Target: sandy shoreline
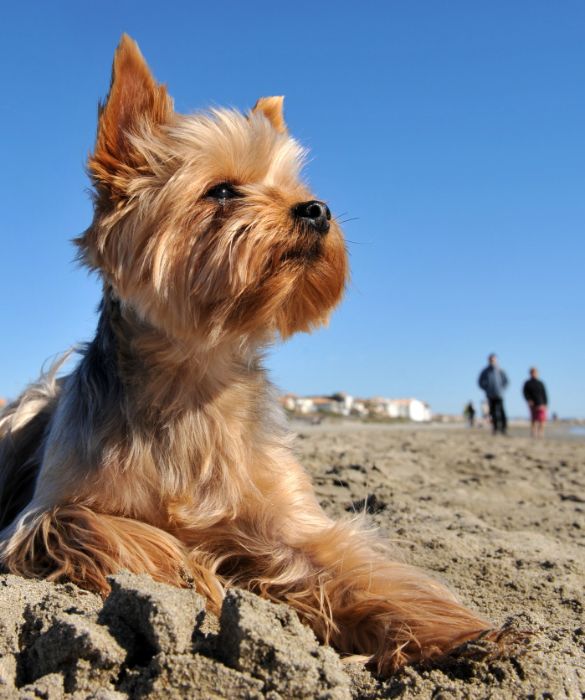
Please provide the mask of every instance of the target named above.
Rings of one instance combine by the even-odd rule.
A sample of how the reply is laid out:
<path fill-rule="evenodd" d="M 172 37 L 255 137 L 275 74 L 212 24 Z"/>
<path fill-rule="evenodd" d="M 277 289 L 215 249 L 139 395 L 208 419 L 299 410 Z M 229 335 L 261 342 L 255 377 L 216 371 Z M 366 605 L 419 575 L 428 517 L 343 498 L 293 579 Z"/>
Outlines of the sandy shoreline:
<path fill-rule="evenodd" d="M 297 433 L 302 432 L 308 428 L 326 432 L 365 431 L 369 430 L 386 432 L 401 431 L 413 432 L 417 434 L 421 432 L 436 432 L 463 433 L 467 435 L 486 434 L 491 436 L 491 429 L 483 424 L 476 424 L 473 428 L 469 428 L 463 421 L 443 422 L 438 421 L 415 423 L 408 421 L 362 421 L 358 419 L 337 417 L 327 417 L 320 423 L 316 424 L 311 420 L 312 416 L 294 417 L 289 419 L 289 424 L 292 430 Z M 546 425 L 546 440 L 576 440 L 585 442 L 585 425 L 580 421 L 560 421 L 553 423 L 549 421 Z M 520 419 L 510 419 L 508 425 L 509 436 L 518 438 L 530 438 L 530 424 L 528 420 Z"/>
<path fill-rule="evenodd" d="M 470 431 L 458 426 L 421 427 L 342 424 L 333 421 L 317 426 L 295 423 L 297 454 L 314 479 L 317 495 L 324 508 L 334 517 L 349 517 L 370 496 L 370 520 L 397 547 L 397 556 L 424 567 L 449 584 L 465 602 L 499 625 L 512 618 L 516 626 L 534 631 L 532 642 L 501 660 L 462 659 L 433 669 L 408 669 L 390 680 L 380 681 L 358 666 L 342 666 L 336 654 L 317 646 L 285 609 L 271 607 L 253 596 L 231 596 L 220 621 L 206 614 L 196 594 L 154 585 L 142 580 L 122 579 L 117 585 L 117 597 L 104 605 L 100 599 L 68 585 L 60 586 L 0 576 L 0 698 L 198 698 L 414 698 L 585 698 L 585 440 L 551 432 L 542 443 L 527 439 L 525 426 L 514 426 L 510 438 L 493 438 L 486 429 Z"/>

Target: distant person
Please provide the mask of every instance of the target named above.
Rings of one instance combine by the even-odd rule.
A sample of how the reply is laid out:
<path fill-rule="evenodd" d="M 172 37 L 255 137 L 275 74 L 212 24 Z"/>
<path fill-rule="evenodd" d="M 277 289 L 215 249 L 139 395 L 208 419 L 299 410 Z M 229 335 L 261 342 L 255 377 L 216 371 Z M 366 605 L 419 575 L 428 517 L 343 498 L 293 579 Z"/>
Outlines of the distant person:
<path fill-rule="evenodd" d="M 533 438 L 541 438 L 544 434 L 544 426 L 546 421 L 548 400 L 546 389 L 544 384 L 538 377 L 538 372 L 537 368 L 533 367 L 529 369 L 530 378 L 525 383 L 523 389 L 523 394 L 529 406 L 531 418 L 531 433 Z"/>
<path fill-rule="evenodd" d="M 470 401 L 464 408 L 464 415 L 468 423 L 469 427 L 473 427 L 475 423 L 475 418 L 476 412 L 474 407 L 473 402 Z"/>
<path fill-rule="evenodd" d="M 493 353 L 488 356 L 488 365 L 481 373 L 478 380 L 479 387 L 485 392 L 489 405 L 489 411 L 491 419 L 493 434 L 500 433 L 504 435 L 507 433 L 507 419 L 504 406 L 503 395 L 505 390 L 508 385 L 508 379 L 504 371 L 499 367 L 497 356 Z"/>

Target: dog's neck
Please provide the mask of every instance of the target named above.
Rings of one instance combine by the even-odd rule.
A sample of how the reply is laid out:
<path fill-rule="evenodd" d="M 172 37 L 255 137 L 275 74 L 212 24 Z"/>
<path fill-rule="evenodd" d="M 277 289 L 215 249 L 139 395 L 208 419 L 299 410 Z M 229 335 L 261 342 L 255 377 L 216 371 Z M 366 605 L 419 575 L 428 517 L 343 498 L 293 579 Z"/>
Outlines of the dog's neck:
<path fill-rule="evenodd" d="M 159 421 L 167 425 L 174 415 L 179 415 L 187 410 L 200 410 L 219 398 L 227 388 L 243 381 L 257 381 L 260 373 L 259 354 L 255 348 L 231 342 L 211 348 L 196 341 L 196 333 L 192 342 L 173 338 L 144 320 L 131 308 L 125 306 L 106 288 L 100 310 L 100 317 L 95 339 L 88 347 L 84 360 L 86 370 L 98 375 L 102 384 L 107 386 L 122 398 L 127 410 L 152 424 Z"/>

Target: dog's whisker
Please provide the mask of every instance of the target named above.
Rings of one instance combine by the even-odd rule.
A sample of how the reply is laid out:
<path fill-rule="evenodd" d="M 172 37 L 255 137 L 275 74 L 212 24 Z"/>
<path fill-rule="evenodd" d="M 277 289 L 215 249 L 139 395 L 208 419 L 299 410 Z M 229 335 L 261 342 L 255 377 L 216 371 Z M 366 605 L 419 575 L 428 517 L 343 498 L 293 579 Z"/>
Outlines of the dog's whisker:
<path fill-rule="evenodd" d="M 372 245 L 372 241 L 354 241 L 350 239 L 345 238 L 346 243 L 349 243 L 353 245 Z"/>

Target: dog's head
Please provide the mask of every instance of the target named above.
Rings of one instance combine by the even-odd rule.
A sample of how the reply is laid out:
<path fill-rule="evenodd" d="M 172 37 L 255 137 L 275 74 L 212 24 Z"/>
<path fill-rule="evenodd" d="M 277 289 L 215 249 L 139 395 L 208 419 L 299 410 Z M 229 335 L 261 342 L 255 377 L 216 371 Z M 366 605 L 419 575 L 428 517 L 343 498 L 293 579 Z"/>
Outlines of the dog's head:
<path fill-rule="evenodd" d="M 92 225 L 78 241 L 84 261 L 99 270 L 121 301 L 135 309 L 142 317 L 171 334 L 184 337 L 194 334 L 217 340 L 229 335 L 265 336 L 275 331 L 284 336 L 322 324 L 343 293 L 347 275 L 347 257 L 342 235 L 326 204 L 318 200 L 298 178 L 305 152 L 288 134 L 283 118 L 282 97 L 261 98 L 248 116 L 228 109 L 187 116 L 176 114 L 165 87 L 155 82 L 136 44 L 124 35 L 114 58 L 111 88 L 106 102 L 100 106 L 96 148 L 89 160 L 89 170 L 95 189 L 95 216 Z"/>

